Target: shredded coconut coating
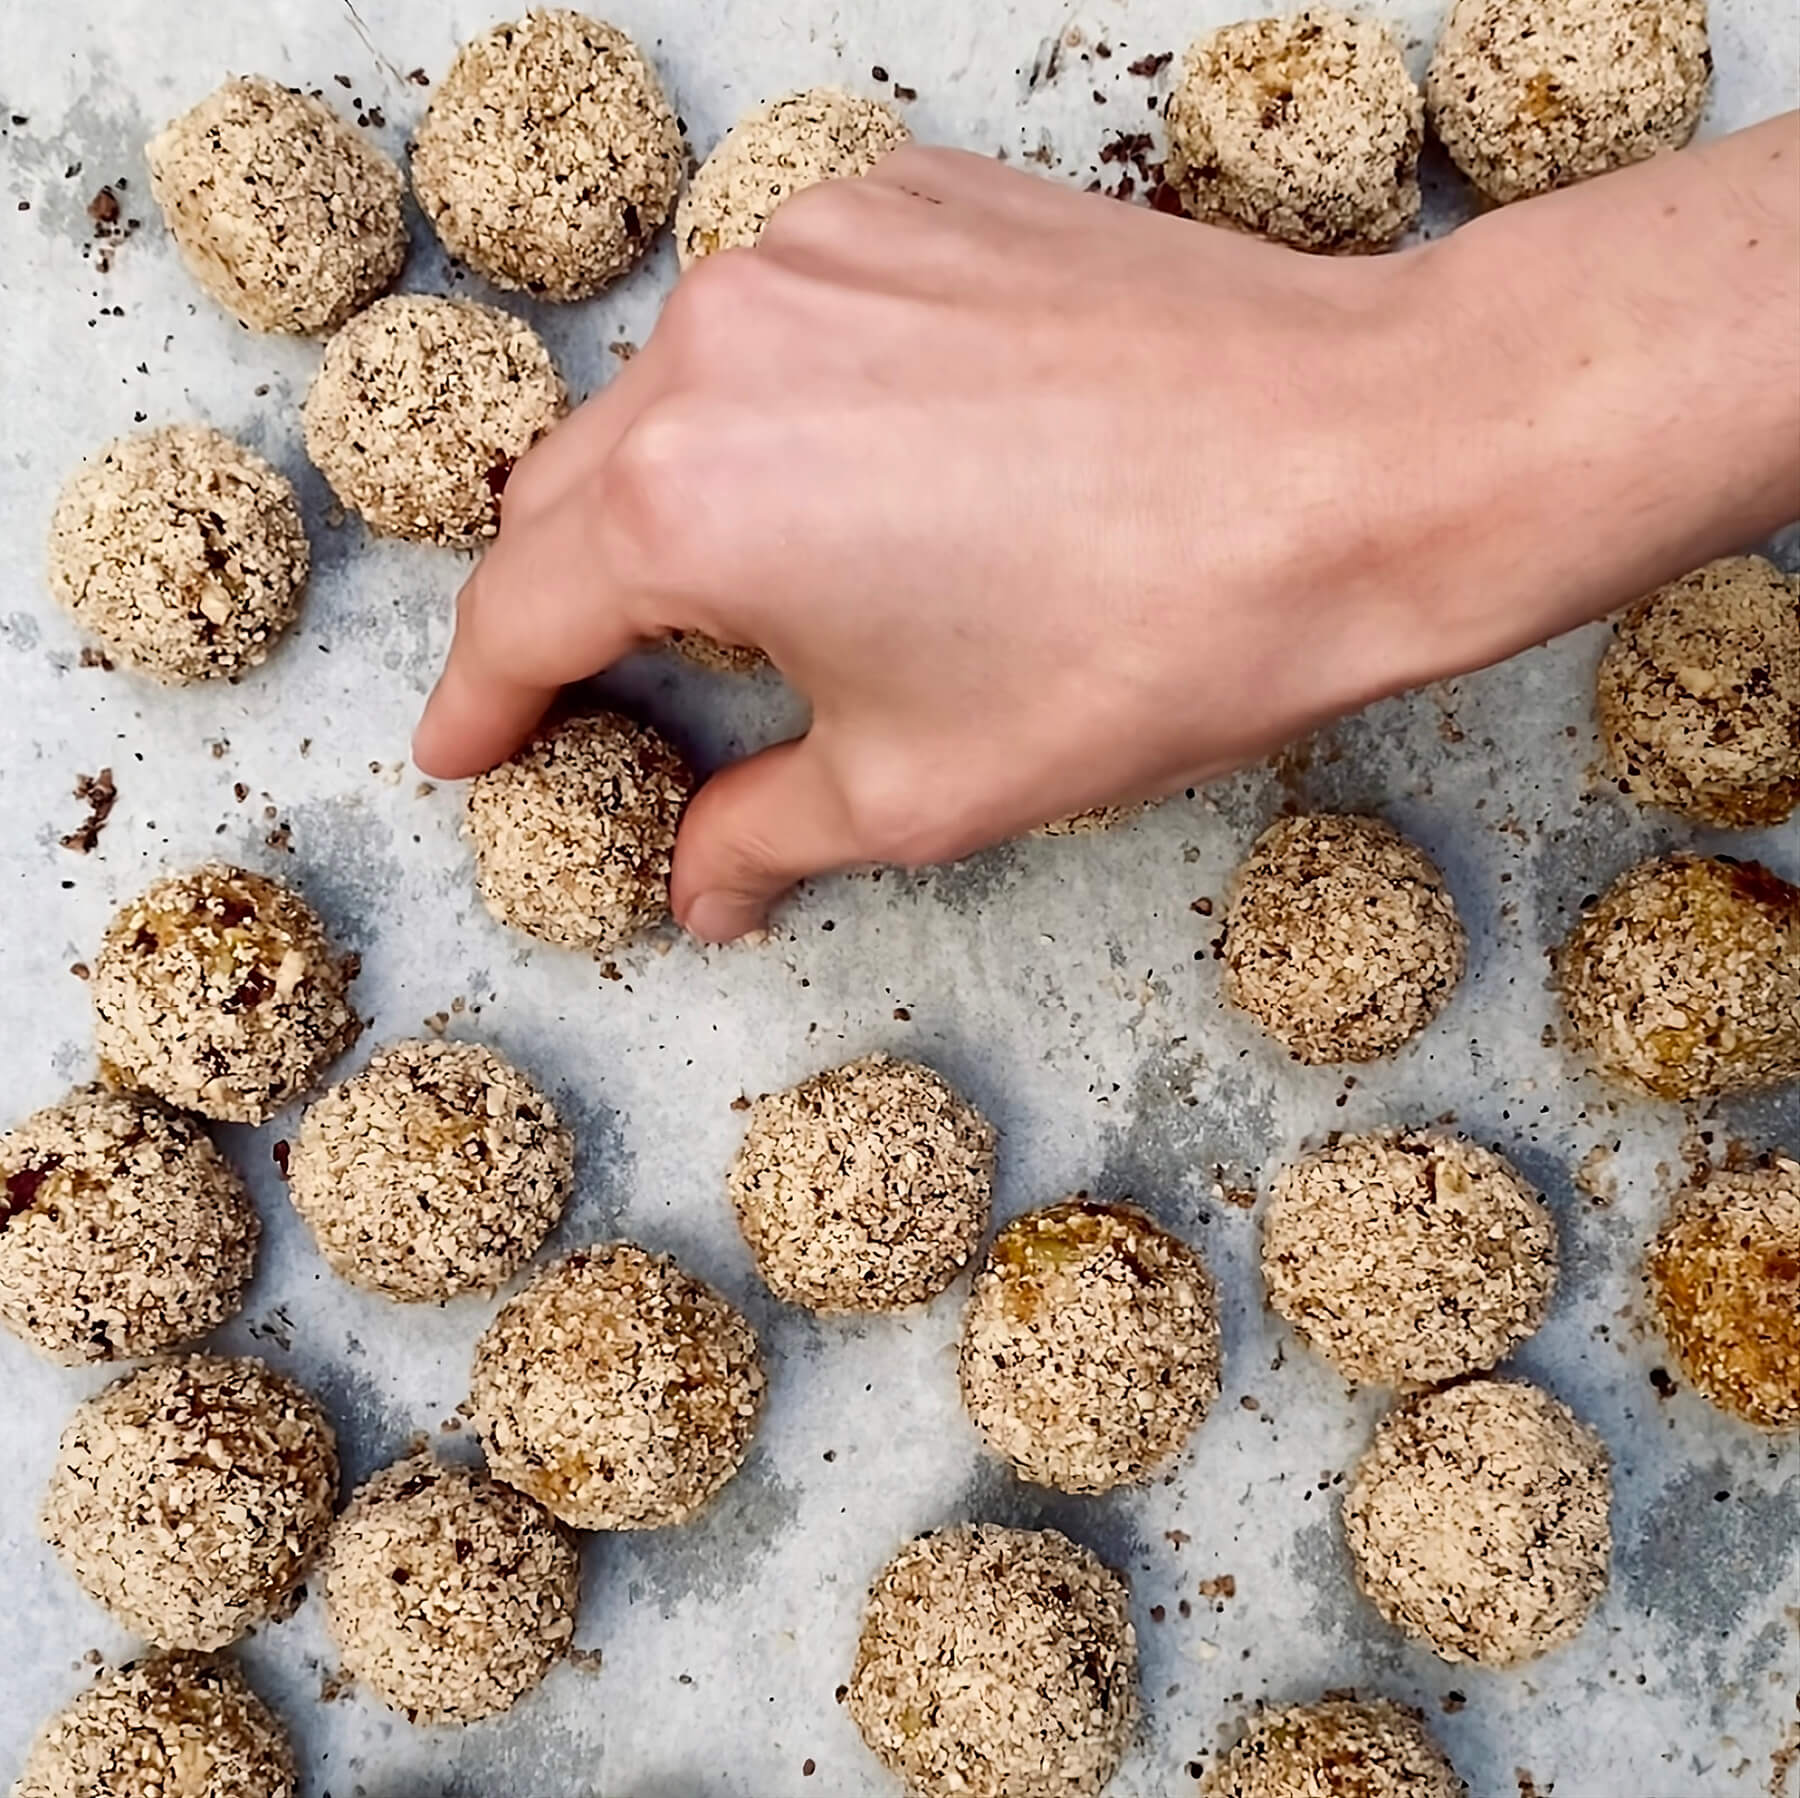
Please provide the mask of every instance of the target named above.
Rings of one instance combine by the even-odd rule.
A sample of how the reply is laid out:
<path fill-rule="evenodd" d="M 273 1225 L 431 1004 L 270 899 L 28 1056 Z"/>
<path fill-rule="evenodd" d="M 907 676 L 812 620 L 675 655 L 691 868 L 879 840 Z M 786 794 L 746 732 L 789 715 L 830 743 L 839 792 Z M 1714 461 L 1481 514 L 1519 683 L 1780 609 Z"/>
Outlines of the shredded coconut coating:
<path fill-rule="evenodd" d="M 761 673 L 772 665 L 761 650 L 746 646 L 727 644 L 699 632 L 675 631 L 668 639 L 670 646 L 690 662 L 714 672 L 745 675 Z"/>
<path fill-rule="evenodd" d="M 726 1183 L 738 1220 L 764 1281 L 779 1299 L 826 1312 L 887 1311 L 924 1303 L 947 1287 L 978 1249 L 988 1218 L 996 1146 L 994 1129 L 932 1069 L 877 1053 L 758 1099 Z"/>
<path fill-rule="evenodd" d="M 1233 879 L 1222 949 L 1226 997 L 1252 1017 L 1301 1063 L 1367 1062 L 1393 1052 L 1424 1028 L 1441 1010 L 1464 972 L 1467 938 L 1441 874 L 1425 853 L 1382 821 L 1370 817 L 1320 814 L 1281 818 L 1259 837 Z"/>
<path fill-rule="evenodd" d="M 528 325 L 504 311 L 471 301 L 401 294 L 375 303 L 331 339 L 304 404 L 303 419 L 306 451 L 344 505 L 358 512 L 375 533 L 456 547 L 475 547 L 498 531 L 501 496 L 514 464 L 566 411 L 566 390 L 542 342 Z"/>
<path fill-rule="evenodd" d="M 1344 1502 L 1345 1532 L 1359 1587 L 1387 1620 L 1452 1662 L 1505 1668 L 1542 1654 L 1576 1635 L 1607 1586 L 1611 1551 L 1609 1458 L 1598 1436 L 1548 1393 L 1521 1380 L 1479 1379 L 1425 1394 L 1390 1411 L 1354 1471 Z"/>
<path fill-rule="evenodd" d="M 670 215 L 684 172 L 687 154 L 676 117 L 650 66 L 631 40 L 615 27 L 567 10 L 532 10 L 516 22 L 499 25 L 461 47 L 431 101 L 412 148 L 412 177 L 420 203 L 449 251 L 494 283 L 563 302 L 597 293 L 637 263 Z"/>
<path fill-rule="evenodd" d="M 1348 1137 L 1281 1170 L 1263 1225 L 1262 1265 L 1270 1306 L 1349 1381 L 1375 1385 L 1433 1384 L 1493 1367 L 1541 1325 L 1556 1281 L 1556 1233 L 1551 1215 L 1539 1196 L 1502 1157 L 1471 1142 L 1436 1133 L 1392 1132 Z"/>
<path fill-rule="evenodd" d="M 680 754 L 654 731 L 611 713 L 570 718 L 470 784 L 467 827 L 476 851 L 476 885 L 490 913 L 500 922 L 550 943 L 595 954 L 618 948 L 668 919 L 668 889 L 677 826 L 695 782 Z"/>
<path fill-rule="evenodd" d="M 1369 252 L 1385 249 L 1416 222 L 1422 205 L 1416 166 L 1423 138 L 1424 101 L 1389 30 L 1379 22 L 1318 5 L 1296 14 L 1234 22 L 1193 43 L 1168 104 L 1169 149 L 1164 175 L 1190 215 L 1314 252 Z"/>
<path fill-rule="evenodd" d="M 1650 1246 L 1645 1270 L 1658 1319 L 1685 1376 L 1713 1404 L 1755 1425 L 1781 1430 L 1800 1424 L 1800 1160 L 1778 1152 L 1754 1169 L 1712 1170 L 1677 1195 L 1668 1218 Z"/>
<path fill-rule="evenodd" d="M 408 241 L 402 215 L 403 182 L 399 169 L 320 101 L 262 76 L 231 79 L 151 140 L 146 148 L 152 191 L 191 275 L 210 296 L 253 330 L 308 334 L 329 333 L 388 287 L 404 264 Z"/>
<path fill-rule="evenodd" d="M 1460 169 L 1489 202 L 1505 203 L 1562 187 L 1685 145 L 1695 132 L 1712 72 L 1705 0 L 1454 0 L 1429 66 L 1425 89 L 1432 128 Z"/>
<path fill-rule="evenodd" d="M 1596 699 L 1602 741 L 1614 776 L 1641 801 L 1671 809 L 1702 823 L 1739 828 L 1779 825 L 1800 805 L 1800 582 L 1758 556 L 1718 560 L 1646 597 L 1619 619 L 1597 675 Z"/>
<path fill-rule="evenodd" d="M 158 1361 L 123 1377 L 77 1408 L 63 1435 L 41 1515 L 41 1531 L 79 1585 L 135 1634 L 165 1647 L 204 1650 L 219 1648 L 264 1621 L 288 1615 L 299 1599 L 299 1584 L 327 1536 L 337 1491 L 338 1465 L 333 1429 L 316 1401 L 297 1384 L 254 1359 L 192 1355 Z"/>
<path fill-rule="evenodd" d="M 964 1798 L 1094 1798 L 1110 1780 L 1128 1747 L 1138 1716 L 1137 1651 L 1126 1580 L 1090 1552 L 1054 1530 L 1027 1531 L 974 1523 L 919 1537 L 904 1547 L 877 1576 L 866 1605 L 846 1705 L 866 1744 L 917 1798 L 952 1792 Z"/>
<path fill-rule="evenodd" d="M 1134 1207 L 1075 1199 L 1017 1218 L 1000 1233 L 973 1285 L 964 1321 L 958 1372 L 966 1409 L 987 1442 L 1026 1479 L 1067 1492 L 1097 1493 L 1149 1477 L 1177 1455 L 1219 1391 L 1220 1340 L 1213 1283 L 1198 1254 Z"/>
<path fill-rule="evenodd" d="M 440 1041 L 403 1041 L 379 1049 L 366 1068 L 310 1106 L 288 1154 L 288 1193 L 332 1269 L 343 1279 L 402 1301 L 441 1301 L 466 1292 L 494 1293 L 523 1266 L 561 1215 L 572 1182 L 573 1142 L 548 1100 L 518 1071 L 481 1044 Z"/>
<path fill-rule="evenodd" d="M 824 181 L 864 176 L 887 154 L 910 140 L 910 132 L 891 107 L 824 85 L 791 94 L 752 109 L 728 133 L 696 173 L 677 206 L 675 230 L 678 257 L 683 268 L 722 249 L 754 246 L 775 210 L 793 194 Z"/>
<path fill-rule="evenodd" d="M 766 1384 L 754 1330 L 719 1294 L 672 1261 L 625 1242 L 611 1242 L 578 1252 L 550 1265 L 505 1306 L 476 1347 L 470 1398 L 492 1471 L 577 1529 L 642 1529 L 682 1523 L 697 1513 L 740 1467 L 755 1431 Z"/>
<path fill-rule="evenodd" d="M 1574 1042 L 1607 1078 L 1662 1100 L 1686 1101 L 1800 1079 L 1800 891 L 1759 864 L 1678 854 L 1640 864 L 1619 878 L 1578 922 L 1561 951 L 1558 970 L 1563 1008 Z"/>
<path fill-rule="evenodd" d="M 326 1067 L 353 1043 L 363 1027 L 346 994 L 359 960 L 332 947 L 312 907 L 281 883 L 240 868 L 213 864 L 160 880 L 114 914 L 89 981 L 102 1072 L 111 1084 L 146 1090 L 174 1105 L 216 1120 L 257 1124 L 312 1086 Z"/>
<path fill-rule="evenodd" d="M 0 1323 L 56 1361 L 72 1364 L 150 1355 L 202 1337 L 236 1313 L 252 1276 L 260 1231 L 258 1216 L 239 1177 L 198 1124 L 153 1102 L 86 1086 L 0 1137 Z"/>
<path fill-rule="evenodd" d="M 292 485 L 263 458 L 211 427 L 178 424 L 115 438 L 67 477 L 53 515 L 47 551 L 48 584 L 60 604 L 120 662 L 170 685 L 234 676 L 262 662 L 299 611 L 309 574 L 309 547 Z"/>
<path fill-rule="evenodd" d="M 333 1531 L 323 1566 L 327 1622 L 346 1671 L 415 1724 L 468 1723 L 508 1710 L 569 1650 L 581 1576 L 574 1537 L 535 1501 L 473 1469 L 440 1465 L 422 1455 L 387 1467 L 360 1488 Z"/>
<path fill-rule="evenodd" d="M 1200 1786 L 1200 1798 L 1467 1798 L 1467 1788 L 1426 1726 L 1421 1711 L 1383 1699 L 1369 1700 L 1332 1696 L 1310 1704 L 1280 1704 L 1260 1708 L 1242 1737 L 1215 1762 Z"/>
<path fill-rule="evenodd" d="M 153 1655 L 109 1671 L 44 1724 L 32 1746 L 11 1798 L 292 1798 L 296 1788 L 295 1764 L 286 1731 L 229 1660 L 183 1653 Z"/>

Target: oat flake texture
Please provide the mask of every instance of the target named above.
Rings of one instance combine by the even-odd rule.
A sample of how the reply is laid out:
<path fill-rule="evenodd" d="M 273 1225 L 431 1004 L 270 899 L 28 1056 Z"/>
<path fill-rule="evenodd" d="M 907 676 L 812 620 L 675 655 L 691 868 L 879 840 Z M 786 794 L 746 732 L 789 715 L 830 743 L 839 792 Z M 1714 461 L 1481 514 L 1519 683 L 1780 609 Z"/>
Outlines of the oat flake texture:
<path fill-rule="evenodd" d="M 87 1087 L 36 1113 L 0 1139 L 0 1322 L 52 1359 L 70 1364 L 148 1355 L 202 1337 L 237 1312 L 253 1272 L 261 1225 L 239 1176 L 195 1122 L 144 1098 Z"/>
<path fill-rule="evenodd" d="M 1384 249 L 1417 222 L 1421 201 L 1416 167 L 1423 136 L 1424 101 L 1388 28 L 1379 22 L 1320 6 L 1287 16 L 1247 20 L 1223 27 L 1192 44 L 1168 104 L 1169 149 L 1164 176 L 1190 215 L 1314 252 L 1366 252 Z"/>
<path fill-rule="evenodd" d="M 1428 69 L 1425 92 L 1432 128 L 1458 166 L 1489 202 L 1505 203 L 1561 187 L 1687 144 L 1699 120 L 1711 75 L 1705 0 L 1454 0 Z"/>
<path fill-rule="evenodd" d="M 1436 1133 L 1394 1132 L 1350 1136 L 1281 1170 L 1263 1222 L 1262 1267 L 1270 1306 L 1350 1382 L 1379 1385 L 1433 1384 L 1492 1367 L 1541 1325 L 1556 1281 L 1556 1231 L 1543 1200 L 1502 1157 L 1474 1143 Z"/>
<path fill-rule="evenodd" d="M 415 1724 L 468 1723 L 507 1710 L 567 1652 L 573 1633 L 581 1567 L 573 1536 L 535 1501 L 473 1469 L 441 1465 L 424 1455 L 389 1466 L 360 1488 L 333 1530 L 324 1563 L 326 1617 L 345 1670 Z"/>
<path fill-rule="evenodd" d="M 568 302 L 595 294 L 635 264 L 668 218 L 683 176 L 686 153 L 674 112 L 641 52 L 618 28 L 568 10 L 537 10 L 463 44 L 433 96 L 412 150 L 412 177 L 420 203 L 449 252 L 500 286 Z"/>
<path fill-rule="evenodd" d="M 952 1792 L 967 1798 L 1092 1798 L 1111 1780 L 1131 1739 L 1138 1713 L 1137 1650 L 1126 1579 L 1056 1530 L 1025 1531 L 975 1523 L 916 1538 L 879 1573 L 866 1604 L 846 1705 L 866 1744 L 917 1798 Z"/>
<path fill-rule="evenodd" d="M 936 1072 L 914 1063 L 877 1054 L 818 1075 L 756 1101 L 726 1183 L 737 1217 L 765 1283 L 781 1300 L 828 1312 L 892 1310 L 923 1303 L 945 1289 L 973 1255 L 987 1226 L 994 1163 L 995 1131 Z"/>
<path fill-rule="evenodd" d="M 1598 1436 L 1548 1393 L 1523 1381 L 1479 1378 L 1404 1402 L 1384 1418 L 1346 1488 L 1343 1523 L 1358 1585 L 1390 1623 L 1426 1642 L 1445 1661 L 1505 1668 L 1540 1655 L 1577 1634 L 1608 1583 L 1611 1547 L 1609 1458 Z"/>
<path fill-rule="evenodd" d="M 260 663 L 299 611 L 309 572 L 309 550 L 293 488 L 284 476 L 258 455 L 211 427 L 178 424 L 115 438 L 69 476 L 60 492 L 49 534 L 46 569 L 53 596 L 120 662 L 171 685 L 235 676 Z"/>
<path fill-rule="evenodd" d="M 788 95 L 753 109 L 733 127 L 693 177 L 677 208 L 675 232 L 679 260 L 684 268 L 717 250 L 753 246 L 776 209 L 793 194 L 824 181 L 864 176 L 887 154 L 909 140 L 910 132 L 889 106 L 831 87 L 818 87 Z"/>
<path fill-rule="evenodd" d="M 146 147 L 153 193 L 192 277 L 217 301 L 254 330 L 308 334 L 329 333 L 387 288 L 405 261 L 407 238 L 401 211 L 403 180 L 397 167 L 320 101 L 261 76 L 232 79 L 164 129 Z"/>
<path fill-rule="evenodd" d="M 1069 1492 L 1097 1493 L 1149 1477 L 1178 1454 L 1219 1391 L 1220 1343 L 1213 1283 L 1199 1255 L 1136 1208 L 1077 1200 L 1025 1215 L 1002 1229 L 972 1287 L 961 1340 L 959 1376 L 965 1407 L 990 1447 L 1027 1480 Z"/>
<path fill-rule="evenodd" d="M 471 1404 L 492 1472 L 577 1529 L 652 1529 L 687 1521 L 737 1472 L 753 1438 L 766 1383 L 754 1330 L 721 1296 L 672 1261 L 622 1241 L 578 1251 L 544 1269 L 503 1309 L 475 1348 Z"/>
<path fill-rule="evenodd" d="M 1686 1377 L 1712 1403 L 1753 1424 L 1774 1430 L 1800 1426 L 1800 1160 L 1777 1152 L 1756 1168 L 1709 1170 L 1677 1195 L 1668 1218 L 1650 1246 L 1646 1267 L 1655 1313 Z"/>
<path fill-rule="evenodd" d="M 1281 818 L 1260 836 L 1233 878 L 1222 949 L 1226 998 L 1252 1017 L 1299 1061 L 1314 1064 L 1369 1061 L 1393 1052 L 1424 1028 L 1443 1007 L 1464 971 L 1467 939 L 1442 875 L 1422 851 L 1383 822 L 1364 816 L 1320 814 Z"/>
<path fill-rule="evenodd" d="M 1680 1102 L 1800 1079 L 1800 890 L 1758 864 L 1679 854 L 1642 863 L 1619 878 L 1580 919 L 1561 950 L 1558 974 L 1565 1017 L 1574 1041 L 1605 1077 L 1654 1097 Z"/>
<path fill-rule="evenodd" d="M 109 1082 L 148 1091 L 174 1105 L 216 1120 L 256 1124 L 311 1087 L 329 1064 L 355 1041 L 362 1025 L 346 994 L 359 962 L 333 947 L 312 907 L 285 885 L 241 868 L 215 864 L 158 881 L 114 914 L 89 980 L 98 1054 Z"/>
<path fill-rule="evenodd" d="M 366 1068 L 309 1107 L 288 1153 L 288 1194 L 333 1270 L 343 1279 L 402 1301 L 441 1301 L 466 1292 L 493 1293 L 524 1265 L 560 1216 L 570 1188 L 574 1145 L 550 1103 L 523 1075 L 481 1044 L 439 1041 L 402 1041 L 379 1049 Z"/>
<path fill-rule="evenodd" d="M 1468 1798 L 1467 1788 L 1431 1734 L 1420 1711 L 1382 1699 L 1366 1701 L 1331 1695 L 1312 1704 L 1276 1704 L 1259 1709 L 1241 1738 L 1215 1761 L 1201 1785 L 1199 1798 Z"/>
<path fill-rule="evenodd" d="M 603 713 L 572 718 L 541 734 L 510 760 L 476 778 L 468 792 L 468 829 L 476 854 L 476 886 L 495 919 L 555 945 L 598 953 L 620 947 L 668 918 L 668 886 L 677 827 L 695 780 L 679 754 L 658 733 L 618 716 Z"/>
<path fill-rule="evenodd" d="M 294 1761 L 286 1732 L 232 1663 L 206 1654 L 156 1654 L 109 1671 L 46 1722 L 33 1743 L 11 1798 L 292 1798 L 296 1788 Z"/>
<path fill-rule="evenodd" d="M 1779 825 L 1800 805 L 1800 581 L 1759 556 L 1718 560 L 1646 597 L 1619 619 L 1597 675 L 1596 697 L 1602 742 L 1615 778 L 1641 801 L 1669 808 L 1702 823 L 1737 828 Z"/>
<path fill-rule="evenodd" d="M 338 1471 L 334 1432 L 317 1402 L 298 1385 L 255 1359 L 193 1355 L 157 1361 L 123 1377 L 78 1407 L 63 1433 L 42 1510 L 41 1531 L 79 1585 L 133 1633 L 167 1648 L 218 1649 L 263 1621 L 288 1615 L 332 1520 Z"/>

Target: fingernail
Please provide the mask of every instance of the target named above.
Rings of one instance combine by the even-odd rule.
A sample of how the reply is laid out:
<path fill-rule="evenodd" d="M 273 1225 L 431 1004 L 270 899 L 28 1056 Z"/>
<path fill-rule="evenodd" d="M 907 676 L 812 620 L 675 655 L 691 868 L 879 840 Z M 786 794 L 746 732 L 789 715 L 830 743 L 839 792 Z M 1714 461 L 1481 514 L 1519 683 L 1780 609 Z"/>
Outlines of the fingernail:
<path fill-rule="evenodd" d="M 762 922 L 760 911 L 752 902 L 741 896 L 722 891 L 700 893 L 690 901 L 681 920 L 685 929 L 694 936 L 708 942 L 723 943 L 735 940 Z"/>

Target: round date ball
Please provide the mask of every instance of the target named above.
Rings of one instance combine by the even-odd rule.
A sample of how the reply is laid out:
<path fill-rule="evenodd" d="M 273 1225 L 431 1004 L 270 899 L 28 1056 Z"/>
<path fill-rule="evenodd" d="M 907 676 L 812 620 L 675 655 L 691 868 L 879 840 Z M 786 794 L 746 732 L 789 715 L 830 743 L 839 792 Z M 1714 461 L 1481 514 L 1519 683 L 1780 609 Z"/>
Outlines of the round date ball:
<path fill-rule="evenodd" d="M 1310 1704 L 1276 1704 L 1260 1709 L 1241 1738 L 1215 1761 L 1200 1787 L 1200 1798 L 1467 1798 L 1467 1789 L 1415 1709 L 1390 1702 L 1334 1695 Z"/>

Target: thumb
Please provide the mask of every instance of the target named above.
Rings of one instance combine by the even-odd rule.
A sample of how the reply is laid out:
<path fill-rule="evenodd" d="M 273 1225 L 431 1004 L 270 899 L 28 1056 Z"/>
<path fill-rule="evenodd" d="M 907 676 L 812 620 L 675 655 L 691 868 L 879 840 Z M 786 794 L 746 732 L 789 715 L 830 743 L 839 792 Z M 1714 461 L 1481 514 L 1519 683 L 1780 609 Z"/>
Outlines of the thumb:
<path fill-rule="evenodd" d="M 675 849 L 670 903 L 677 920 L 693 935 L 714 943 L 733 940 L 763 925 L 774 902 L 799 879 L 853 865 L 860 860 L 844 796 L 814 738 L 806 736 L 769 749 L 719 771 L 701 787 L 684 814 Z"/>

